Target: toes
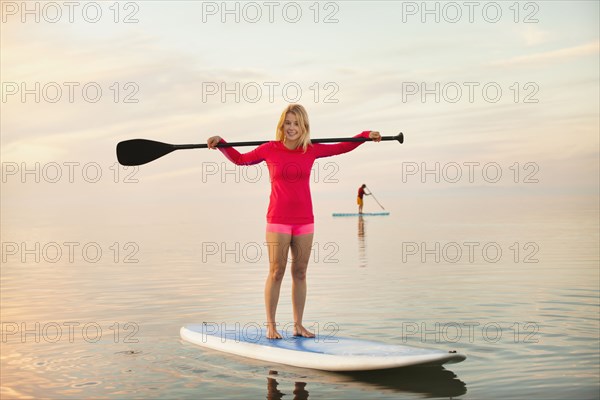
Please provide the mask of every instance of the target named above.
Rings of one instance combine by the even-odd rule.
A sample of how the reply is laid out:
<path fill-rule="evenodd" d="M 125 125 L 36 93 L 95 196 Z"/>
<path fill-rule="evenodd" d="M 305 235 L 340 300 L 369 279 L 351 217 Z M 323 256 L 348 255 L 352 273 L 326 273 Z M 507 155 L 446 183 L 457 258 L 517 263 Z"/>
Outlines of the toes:
<path fill-rule="evenodd" d="M 294 332 L 294 334 L 293 335 L 298 337 L 313 338 L 315 337 L 315 334 L 305 329 L 300 332 Z"/>
<path fill-rule="evenodd" d="M 267 339 L 282 339 L 282 336 L 277 332 L 276 332 L 272 334 L 267 334 Z"/>

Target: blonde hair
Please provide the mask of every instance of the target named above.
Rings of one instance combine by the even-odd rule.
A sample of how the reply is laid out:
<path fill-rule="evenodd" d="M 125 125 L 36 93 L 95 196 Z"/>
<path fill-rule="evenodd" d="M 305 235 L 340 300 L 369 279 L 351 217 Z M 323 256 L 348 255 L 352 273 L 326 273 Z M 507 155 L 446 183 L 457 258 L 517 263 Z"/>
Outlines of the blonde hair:
<path fill-rule="evenodd" d="M 289 104 L 283 111 L 277 124 L 276 137 L 277 141 L 285 142 L 284 125 L 287 114 L 291 113 L 295 115 L 299 124 L 301 136 L 299 142 L 299 144 L 302 148 L 304 152 L 306 152 L 308 145 L 311 144 L 310 137 L 310 126 L 307 112 L 303 106 L 299 104 Z"/>

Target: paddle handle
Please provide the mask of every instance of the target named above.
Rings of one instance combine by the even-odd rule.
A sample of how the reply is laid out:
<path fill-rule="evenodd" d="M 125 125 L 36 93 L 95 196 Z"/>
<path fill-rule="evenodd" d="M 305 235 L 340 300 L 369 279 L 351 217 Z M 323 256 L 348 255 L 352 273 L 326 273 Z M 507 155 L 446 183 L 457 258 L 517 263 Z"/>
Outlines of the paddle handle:
<path fill-rule="evenodd" d="M 311 139 L 311 143 L 326 143 L 349 142 L 363 142 L 370 141 L 373 139 L 358 137 L 351 137 L 347 138 L 323 138 Z M 242 142 L 220 143 L 215 147 L 229 147 L 252 146 L 256 146 L 269 142 L 267 141 L 246 141 Z M 174 149 L 185 149 L 208 148 L 208 144 L 181 144 L 177 145 L 172 145 Z M 395 136 L 385 136 L 381 137 L 381 141 L 391 141 L 395 140 L 402 144 L 404 140 L 402 132 Z"/>

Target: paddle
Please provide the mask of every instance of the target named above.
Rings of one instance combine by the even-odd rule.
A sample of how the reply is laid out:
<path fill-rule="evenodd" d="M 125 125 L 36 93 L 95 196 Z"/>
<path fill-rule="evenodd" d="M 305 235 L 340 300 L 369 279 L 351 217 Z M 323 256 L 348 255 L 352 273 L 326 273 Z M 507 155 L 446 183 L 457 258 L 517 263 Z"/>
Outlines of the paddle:
<path fill-rule="evenodd" d="M 132 139 L 118 143 L 116 150 L 119 163 L 125 166 L 133 166 L 142 165 L 157 159 L 179 149 L 184 149 L 207 148 L 207 144 L 185 144 L 177 145 L 144 139 Z M 312 139 L 311 143 L 353 142 L 359 142 L 372 141 L 368 138 L 352 138 L 332 138 Z M 252 146 L 260 145 L 269 141 L 249 141 L 243 142 L 222 143 L 217 145 L 217 147 Z M 386 141 L 397 140 L 401 145 L 403 142 L 403 132 L 395 136 L 384 136 L 380 139 Z"/>
<path fill-rule="evenodd" d="M 372 192 L 369 188 L 365 186 L 365 187 L 370 190 L 368 191 L 370 192 L 369 195 L 371 195 L 373 198 L 382 209 L 382 210 L 386 210 L 385 209 L 377 200 Z"/>

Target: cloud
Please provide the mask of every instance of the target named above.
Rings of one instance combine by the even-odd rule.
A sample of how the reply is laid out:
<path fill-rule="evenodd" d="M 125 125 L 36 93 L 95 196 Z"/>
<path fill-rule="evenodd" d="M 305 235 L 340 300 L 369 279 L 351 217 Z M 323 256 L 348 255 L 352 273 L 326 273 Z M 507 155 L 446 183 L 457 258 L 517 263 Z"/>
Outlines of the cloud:
<path fill-rule="evenodd" d="M 531 26 L 527 26 L 525 30 L 521 32 L 522 38 L 524 39 L 526 46 L 533 46 L 542 44 L 548 41 L 549 36 L 550 38 L 550 32 L 542 30 L 537 27 Z"/>
<path fill-rule="evenodd" d="M 514 57 L 508 59 L 498 60 L 491 63 L 488 65 L 501 67 L 516 66 L 537 66 L 542 63 L 557 62 L 569 60 L 575 58 L 599 53 L 600 41 L 596 41 L 577 46 L 550 51 Z"/>

